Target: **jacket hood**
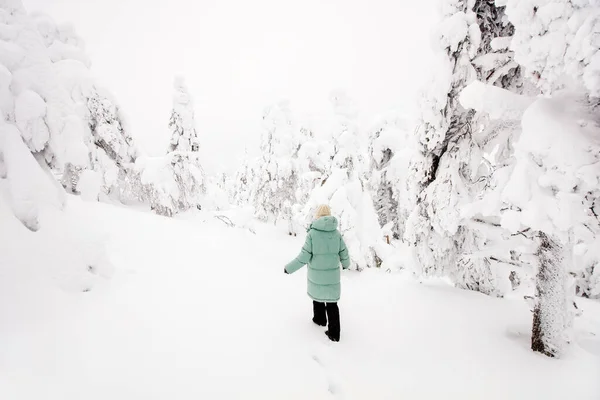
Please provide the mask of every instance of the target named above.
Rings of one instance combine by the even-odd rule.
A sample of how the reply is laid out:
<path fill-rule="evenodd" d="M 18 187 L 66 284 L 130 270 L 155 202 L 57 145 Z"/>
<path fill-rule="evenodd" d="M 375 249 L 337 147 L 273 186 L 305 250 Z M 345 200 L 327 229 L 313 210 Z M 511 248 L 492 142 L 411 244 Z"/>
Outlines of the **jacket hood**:
<path fill-rule="evenodd" d="M 335 217 L 331 216 L 326 216 L 318 219 L 311 224 L 310 228 L 315 230 L 328 232 L 336 230 L 338 226 L 338 221 Z"/>

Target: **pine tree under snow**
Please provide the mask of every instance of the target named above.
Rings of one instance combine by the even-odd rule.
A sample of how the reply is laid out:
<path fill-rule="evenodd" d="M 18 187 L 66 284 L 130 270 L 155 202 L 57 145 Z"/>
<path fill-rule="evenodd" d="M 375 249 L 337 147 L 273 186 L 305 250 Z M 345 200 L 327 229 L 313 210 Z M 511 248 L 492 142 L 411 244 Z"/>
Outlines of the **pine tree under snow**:
<path fill-rule="evenodd" d="M 182 78 L 177 76 L 174 85 L 173 107 L 168 125 L 171 138 L 168 154 L 161 157 L 145 157 L 139 160 L 135 167 L 135 172 L 139 177 L 139 181 L 144 187 L 144 200 L 149 203 L 152 210 L 160 215 L 170 216 L 196 208 L 201 208 L 206 190 L 206 179 L 201 163 L 199 149 L 199 141 L 193 109 L 193 103 Z"/>
<path fill-rule="evenodd" d="M 588 240 L 596 236 L 589 231 L 596 231 L 592 207 L 583 207 L 585 197 L 599 185 L 594 173 L 590 179 L 592 186 L 570 182 L 574 186 L 561 186 L 554 175 L 546 181 L 563 202 L 562 210 L 579 208 L 588 212 L 586 216 L 558 230 L 545 227 L 523 218 L 526 207 L 521 198 L 512 198 L 507 193 L 517 194 L 530 193 L 522 185 L 518 191 L 505 189 L 537 172 L 532 159 L 542 166 L 548 154 L 531 147 L 529 151 L 523 151 L 524 139 L 530 135 L 522 132 L 520 121 L 524 114 L 533 126 L 549 120 L 552 124 L 528 132 L 551 132 L 553 126 L 561 126 L 561 120 L 527 110 L 534 100 L 522 94 L 534 95 L 538 91 L 521 78 L 521 67 L 508 48 L 519 54 L 520 46 L 540 43 L 524 41 L 522 29 L 551 34 L 552 27 L 543 27 L 545 13 L 540 13 L 540 22 L 527 18 L 527 24 L 511 26 L 503 15 L 505 10 L 488 2 L 453 2 L 440 26 L 440 40 L 449 55 L 452 75 L 437 74 L 446 84 L 435 83 L 429 102 L 435 112 L 424 110 L 419 140 L 422 145 L 421 155 L 413 158 L 413 187 L 420 193 L 407 227 L 407 237 L 415 246 L 417 256 L 424 274 L 440 274 L 450 276 L 457 286 L 492 294 L 501 294 L 509 290 L 507 280 L 514 284 L 524 267 L 532 267 L 536 284 L 536 300 L 532 338 L 532 348 L 550 356 L 561 355 L 572 317 L 565 273 L 575 269 L 570 265 L 571 243 L 581 225 L 588 226 Z M 561 65 L 562 71 L 544 69 L 545 73 L 534 71 L 531 75 L 540 89 L 548 91 L 552 84 L 548 77 L 557 76 L 554 88 L 563 87 L 569 68 Z M 552 215 L 540 212 L 541 204 L 552 204 L 553 200 L 534 197 L 528 202 L 537 215 Z M 578 288 L 589 287 L 590 272 L 579 279 Z M 531 8 L 520 8 L 535 16 L 540 6 L 531 4 Z M 550 170 L 561 171 L 565 164 L 556 161 Z M 588 252 L 585 240 L 579 238 L 583 254 Z M 538 139 L 528 143 L 547 144 L 548 138 Z M 515 249 L 531 249 L 531 255 L 518 253 Z M 507 12 L 514 15 L 515 5 L 508 3 Z M 569 203 L 565 203 L 561 190 L 568 192 Z M 571 69 L 571 78 L 585 75 Z M 551 65 L 536 59 L 537 67 Z M 534 46 L 526 52 L 532 56 L 538 48 Z M 458 102 L 460 92 L 464 93 L 462 104 Z M 557 32 L 565 28 L 556 23 Z M 591 263 L 595 263 L 594 257 L 586 257 Z M 588 94 L 593 94 L 593 87 L 588 87 Z M 506 221 L 520 221 L 512 226 Z M 435 91 L 447 87 L 446 93 Z M 573 188 L 580 193 L 574 197 Z M 528 162 L 529 167 L 518 167 Z M 526 33 L 525 38 L 536 36 Z M 572 161 L 565 165 L 578 165 Z M 532 182 L 527 187 L 537 187 Z M 514 213 L 520 217 L 509 218 Z"/>
<path fill-rule="evenodd" d="M 200 144 L 194 114 L 194 104 L 182 77 L 176 77 L 174 83 L 173 106 L 169 122 L 169 129 L 171 134 L 170 151 L 193 152 L 199 151 Z"/>
<path fill-rule="evenodd" d="M 372 130 L 369 140 L 370 174 L 369 182 L 376 211 L 378 215 L 380 225 L 388 230 L 391 235 L 390 239 L 401 239 L 404 235 L 404 229 L 408 214 L 406 210 L 410 207 L 405 188 L 408 178 L 407 173 L 410 160 L 416 147 L 413 142 L 411 124 L 406 120 L 396 116 L 389 116 L 381 119 Z"/>
<path fill-rule="evenodd" d="M 473 81 L 461 94 L 461 104 L 477 110 L 480 122 L 485 122 L 485 130 L 496 146 L 484 156 L 490 172 L 482 177 L 488 182 L 479 198 L 467 207 L 467 215 L 478 215 L 494 221 L 503 234 L 505 248 L 516 248 L 515 243 L 510 242 L 514 236 L 534 239 L 531 263 L 535 277 L 535 299 L 532 338 L 532 349 L 550 356 L 559 356 L 563 352 L 573 316 L 571 297 L 575 288 L 581 296 L 593 292 L 595 267 L 598 261 L 596 238 L 600 227 L 595 207 L 600 179 L 599 159 L 600 131 L 597 125 L 597 102 L 593 76 L 597 76 L 593 61 L 599 47 L 592 41 L 599 31 L 594 25 L 594 10 L 585 1 L 576 6 L 568 1 L 545 2 L 508 0 L 506 10 L 509 21 L 514 23 L 514 37 L 503 45 L 514 51 L 515 61 L 522 65 L 533 83 L 547 94 L 554 94 L 551 98 L 537 100 L 526 95 L 537 92 L 523 85 L 503 84 L 504 89 Z M 528 243 L 520 243 L 520 248 L 531 248 Z M 575 282 L 567 278 L 568 273 L 576 277 Z M 575 64 L 569 57 L 577 53 Z M 512 260 L 516 265 L 521 263 L 518 258 Z"/>
<path fill-rule="evenodd" d="M 573 84 L 569 79 L 574 79 L 593 97 L 600 97 L 600 54 L 596 36 L 600 28 L 598 17 L 599 8 L 597 0 L 557 0 L 553 1 L 529 0 L 504 0 L 506 7 L 506 14 L 515 28 L 515 34 L 510 48 L 515 52 L 515 61 L 522 65 L 528 75 L 546 94 Z"/>
<path fill-rule="evenodd" d="M 577 229 L 586 224 L 596 231 L 600 226 L 584 205 L 589 192 L 598 194 L 598 184 L 600 180 L 600 130 L 594 121 L 596 117 L 584 106 L 586 99 L 557 95 L 550 99 L 538 99 L 526 111 L 522 119 L 522 131 L 516 146 L 516 166 L 502 194 L 507 201 L 517 207 L 503 213 L 502 225 L 512 232 L 526 228 L 533 230 L 540 239 L 536 280 L 537 306 L 534 316 L 546 329 L 534 334 L 533 341 L 534 350 L 550 355 L 560 355 L 572 317 L 571 298 L 574 293 L 571 282 L 566 281 L 567 272 L 575 272 L 582 267 L 574 265 L 573 253 Z M 593 253 L 595 245 L 591 242 L 581 244 Z M 543 132 L 543 141 L 539 136 Z"/>
<path fill-rule="evenodd" d="M 419 274 L 450 276 L 457 286 L 490 294 L 501 295 L 506 289 L 510 271 L 498 271 L 493 260 L 510 259 L 510 254 L 496 254 L 484 251 L 498 239 L 497 222 L 475 214 L 467 218 L 462 212 L 485 188 L 489 172 L 487 163 L 481 163 L 497 143 L 493 139 L 494 133 L 480 128 L 486 125 L 473 111 L 463 108 L 458 100 L 459 93 L 471 82 L 478 81 L 502 87 L 517 85 L 520 78 L 518 65 L 511 60 L 511 55 L 502 44 L 512 32 L 512 26 L 505 21 L 503 7 L 496 7 L 491 1 L 443 1 L 442 6 L 442 20 L 438 27 L 436 39 L 439 44 L 439 69 L 427 93 L 423 96 L 421 119 L 417 132 L 418 154 L 410 161 L 407 193 L 410 216 L 407 223 L 405 237 L 413 246 L 420 265 Z M 498 282 L 499 277 L 506 282 Z"/>
<path fill-rule="evenodd" d="M 236 172 L 233 184 L 232 192 L 230 195 L 230 200 L 232 204 L 241 205 L 246 205 L 250 203 L 252 195 L 251 192 L 252 189 L 256 171 L 252 160 L 250 159 L 246 150 L 241 166 Z"/>
<path fill-rule="evenodd" d="M 89 112 L 89 126 L 92 136 L 92 142 L 90 147 L 92 170 L 99 171 L 101 188 L 103 193 L 121 198 L 121 191 L 129 175 L 133 174 L 133 168 L 138 152 L 121 112 L 110 97 L 94 87 L 87 98 L 87 105 Z"/>
<path fill-rule="evenodd" d="M 203 196 L 201 208 L 213 211 L 222 211 L 227 210 L 234 204 L 231 200 L 234 184 L 233 180 L 226 173 L 221 173 L 210 176 L 205 179 L 206 193 L 211 194 L 208 196 Z"/>
<path fill-rule="evenodd" d="M 589 99 L 579 98 L 578 102 L 591 112 L 596 111 L 600 92 L 600 48 L 596 39 L 600 32 L 600 25 L 598 15 L 600 8 L 594 0 L 571 1 L 567 0 L 554 1 L 550 3 L 530 0 L 508 0 L 506 13 L 515 27 L 515 35 L 511 47 L 515 54 L 515 58 L 523 67 L 532 81 L 547 95 L 565 89 L 570 91 L 577 90 Z M 600 297 L 600 268 L 596 267 L 600 260 L 600 256 L 592 244 L 597 240 L 600 229 L 596 204 L 599 196 L 597 188 L 591 188 L 582 201 L 588 216 L 587 220 L 574 227 L 570 237 L 571 244 L 575 244 L 575 262 L 581 268 L 571 268 L 577 275 L 576 294 L 587 297 Z"/>
<path fill-rule="evenodd" d="M 13 13 L 13 20 L 8 24 L 17 23 L 20 18 L 29 19 L 30 23 L 23 23 L 23 35 L 15 38 L 12 51 L 4 52 L 2 72 L 5 84 L 4 92 L 14 91 L 15 99 L 5 96 L 3 102 L 6 107 L 14 107 L 7 117 L 17 124 L 28 147 L 53 170 L 56 175 L 62 175 L 63 186 L 70 192 L 79 194 L 96 201 L 100 193 L 119 197 L 120 187 L 127 172 L 137 153 L 130 133 L 124 125 L 121 112 L 110 94 L 96 85 L 88 69 L 90 63 L 83 50 L 83 42 L 69 25 L 56 25 L 48 16 L 38 15 L 32 18 L 21 12 Z M 10 9 L 18 10 L 18 2 L 14 2 Z"/>
<path fill-rule="evenodd" d="M 573 251 L 574 255 L 573 263 L 577 267 L 569 269 L 575 272 L 576 276 L 575 283 L 575 294 L 585 298 L 600 299 L 600 247 L 595 245 L 600 237 L 600 187 L 597 187 L 585 194 L 583 204 L 587 217 L 585 221 L 575 226 L 571 240 L 574 245 Z"/>
<path fill-rule="evenodd" d="M 330 166 L 331 159 L 329 142 L 322 138 L 318 137 L 314 129 L 308 126 L 302 126 L 299 130 L 299 147 L 297 159 L 298 183 L 296 194 L 296 203 L 293 208 L 293 212 L 296 226 L 301 227 L 308 227 L 312 221 L 314 217 L 311 213 L 306 213 L 303 211 L 305 206 L 308 202 L 314 190 L 323 184 L 323 180 L 326 179 Z"/>
<path fill-rule="evenodd" d="M 334 214 L 339 219 L 339 228 L 349 249 L 353 268 L 360 269 L 379 266 L 382 260 L 383 235 L 368 187 L 368 175 L 367 138 L 358 127 L 357 118 L 357 111 L 351 99 L 344 92 L 333 92 L 330 98 L 335 114 L 336 122 L 331 133 L 332 142 L 330 149 L 324 154 L 329 154 L 329 161 L 325 168 L 325 174 L 321 179 L 321 183 L 316 186 L 304 207 L 303 214 L 306 220 L 310 220 L 319 204 L 329 204 Z"/>
<path fill-rule="evenodd" d="M 7 8 L 13 10 L 11 15 L 4 7 L 6 26 L 22 33 L 5 39 L 6 51 L 0 52 L 0 73 L 2 77 L 2 106 L 6 120 L 16 125 L 22 133 L 23 139 L 31 151 L 39 155 L 49 167 L 61 174 L 67 164 L 83 167 L 90 165 L 86 143 L 89 134 L 82 111 L 86 93 L 93 84 L 89 75 L 89 62 L 81 62 L 85 57 L 80 39 L 73 33 L 54 24 L 48 17 L 42 16 L 31 17 L 23 11 L 19 1 L 8 2 Z"/>
<path fill-rule="evenodd" d="M 136 155 L 135 147 L 118 108 L 108 93 L 97 87 L 88 69 L 90 63 L 83 50 L 83 41 L 75 34 L 70 26 L 55 24 L 49 17 L 42 15 L 29 16 L 23 10 L 19 1 L 5 3 L 4 13 L 12 9 L 5 19 L 7 26 L 22 33 L 5 38 L 5 46 L 10 46 L 10 51 L 2 52 L 0 73 L 3 77 L 0 102 L 8 121 L 14 123 L 20 130 L 24 141 L 44 167 L 52 170 L 54 175 L 61 176 L 64 187 L 74 193 L 79 193 L 93 200 L 97 199 L 99 191 L 117 193 L 124 174 Z"/>
<path fill-rule="evenodd" d="M 96 87 L 87 98 L 87 103 L 89 111 L 89 123 L 94 139 L 95 144 L 100 148 L 118 165 L 124 165 L 134 162 L 137 154 L 137 150 L 133 144 L 133 139 L 125 124 L 124 119 L 119 108 L 114 103 L 106 94 L 102 94 Z"/>
<path fill-rule="evenodd" d="M 600 10 L 596 2 L 583 1 L 560 1 L 550 4 L 537 2 L 507 1 L 507 13 L 516 30 L 511 47 L 515 52 L 515 59 L 522 64 L 535 84 L 546 94 L 553 94 L 551 99 L 539 99 L 528 108 L 522 119 L 522 132 L 516 146 L 517 165 L 505 192 L 505 196 L 520 208 L 505 214 L 506 226 L 515 230 L 517 222 L 538 232 L 538 236 L 550 238 L 546 257 L 538 257 L 538 271 L 536 277 L 536 302 L 532 348 L 547 355 L 562 355 L 573 315 L 571 295 L 599 293 L 598 276 L 595 266 L 598 262 L 597 243 L 600 226 L 595 207 L 600 194 L 600 131 L 597 117 L 600 82 L 599 46 L 595 38 L 600 34 L 600 25 L 597 17 Z M 575 282 L 566 281 L 567 271 L 577 277 Z M 523 175 L 533 181 L 528 184 Z M 553 50 L 541 53 L 544 48 Z M 520 193 L 526 185 L 530 188 Z"/>
<path fill-rule="evenodd" d="M 275 222 L 280 220 L 286 222 L 289 234 L 297 234 L 292 209 L 296 201 L 296 191 L 298 183 L 297 165 L 296 160 L 298 149 L 298 136 L 287 101 L 281 101 L 265 110 L 263 117 L 263 131 L 260 148 L 261 154 L 256 167 L 256 176 L 252 183 L 252 201 L 257 216 L 260 220 Z"/>
<path fill-rule="evenodd" d="M 22 237 L 26 248 L 36 252 L 35 246 L 45 240 L 44 244 L 53 248 L 47 264 L 60 263 L 62 274 L 86 275 L 90 269 L 100 274 L 106 273 L 111 267 L 105 256 L 105 247 L 99 241 L 90 248 L 84 242 L 84 237 L 89 235 L 63 216 L 64 209 L 68 206 L 64 190 L 57 180 L 72 168 L 91 169 L 92 135 L 86 122 L 86 97 L 95 86 L 88 69 L 89 61 L 83 50 L 83 43 L 70 26 L 55 24 L 49 17 L 42 15 L 28 15 L 20 0 L 1 0 L 0 5 L 0 19 L 2 23 L 0 35 L 0 210 L 4 237 Z M 47 265 L 40 265 L 39 276 L 48 275 Z M 24 232 L 14 222 L 15 218 L 32 232 Z M 79 286 L 76 290 L 90 290 Z M 42 223 L 49 218 L 52 223 Z"/>
<path fill-rule="evenodd" d="M 144 200 L 150 204 L 150 208 L 157 214 L 170 217 L 182 212 L 197 208 L 201 208 L 204 195 L 206 191 L 204 172 L 201 167 L 198 152 L 180 152 L 176 151 L 160 157 L 140 157 L 136 163 L 135 170 L 146 194 Z"/>

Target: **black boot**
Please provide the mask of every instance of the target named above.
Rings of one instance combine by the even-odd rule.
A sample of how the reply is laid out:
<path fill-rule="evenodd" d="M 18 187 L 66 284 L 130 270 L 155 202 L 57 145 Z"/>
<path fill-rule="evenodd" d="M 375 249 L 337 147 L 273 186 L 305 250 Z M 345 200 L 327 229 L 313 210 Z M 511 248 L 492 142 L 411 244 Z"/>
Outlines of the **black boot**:
<path fill-rule="evenodd" d="M 325 327 L 327 324 L 326 307 L 325 303 L 324 303 L 313 301 L 313 317 L 312 321 L 317 325 Z"/>
<path fill-rule="evenodd" d="M 339 337 L 336 337 L 329 332 L 330 331 L 325 331 L 326 336 L 332 341 L 335 342 L 339 342 Z"/>
<path fill-rule="evenodd" d="M 339 309 L 337 303 L 326 303 L 326 309 L 327 317 L 329 321 L 329 326 L 327 331 L 325 332 L 329 339 L 337 343 L 340 339 L 340 326 Z"/>

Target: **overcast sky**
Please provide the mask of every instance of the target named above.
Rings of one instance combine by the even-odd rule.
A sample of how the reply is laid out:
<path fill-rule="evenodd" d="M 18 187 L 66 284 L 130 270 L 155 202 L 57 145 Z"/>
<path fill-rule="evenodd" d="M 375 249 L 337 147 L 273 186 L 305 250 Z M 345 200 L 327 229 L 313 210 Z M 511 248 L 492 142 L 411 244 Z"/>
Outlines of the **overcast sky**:
<path fill-rule="evenodd" d="M 332 89 L 344 89 L 357 103 L 365 119 L 393 109 L 409 110 L 414 104 L 413 97 L 427 73 L 431 57 L 429 34 L 435 18 L 432 11 L 433 0 L 103 0 L 22 0 L 29 11 L 43 11 L 59 22 L 72 22 L 84 40 L 93 64 L 92 69 L 98 80 L 114 94 L 127 116 L 134 135 L 144 150 L 152 154 L 161 154 L 166 147 L 173 78 L 177 74 L 184 75 L 196 105 L 196 115 L 209 171 L 222 164 L 229 168 L 237 167 L 246 145 L 252 149 L 258 142 L 262 110 L 269 104 L 284 98 L 289 99 L 294 113 L 298 115 L 330 112 L 327 98 Z"/>

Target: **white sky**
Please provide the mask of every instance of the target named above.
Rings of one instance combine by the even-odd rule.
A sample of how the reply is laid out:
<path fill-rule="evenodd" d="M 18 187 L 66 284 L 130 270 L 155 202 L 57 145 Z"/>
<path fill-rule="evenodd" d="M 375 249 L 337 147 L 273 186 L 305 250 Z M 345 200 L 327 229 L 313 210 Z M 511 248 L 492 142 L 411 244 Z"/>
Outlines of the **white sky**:
<path fill-rule="evenodd" d="M 43 11 L 59 22 L 72 22 L 86 43 L 86 49 L 92 60 L 94 74 L 115 96 L 127 116 L 134 135 L 143 149 L 151 154 L 163 154 L 168 141 L 167 126 L 171 104 L 172 82 L 176 74 L 184 75 L 196 105 L 196 114 L 208 170 L 236 168 L 241 159 L 245 145 L 251 150 L 257 145 L 260 132 L 260 120 L 264 107 L 283 98 L 289 99 L 295 115 L 329 113 L 328 94 L 335 88 L 344 89 L 358 104 L 365 119 L 392 109 L 408 110 L 415 105 L 413 97 L 430 69 L 429 30 L 435 19 L 431 10 L 434 0 L 100 0 L 22 0 L 29 11 Z"/>

